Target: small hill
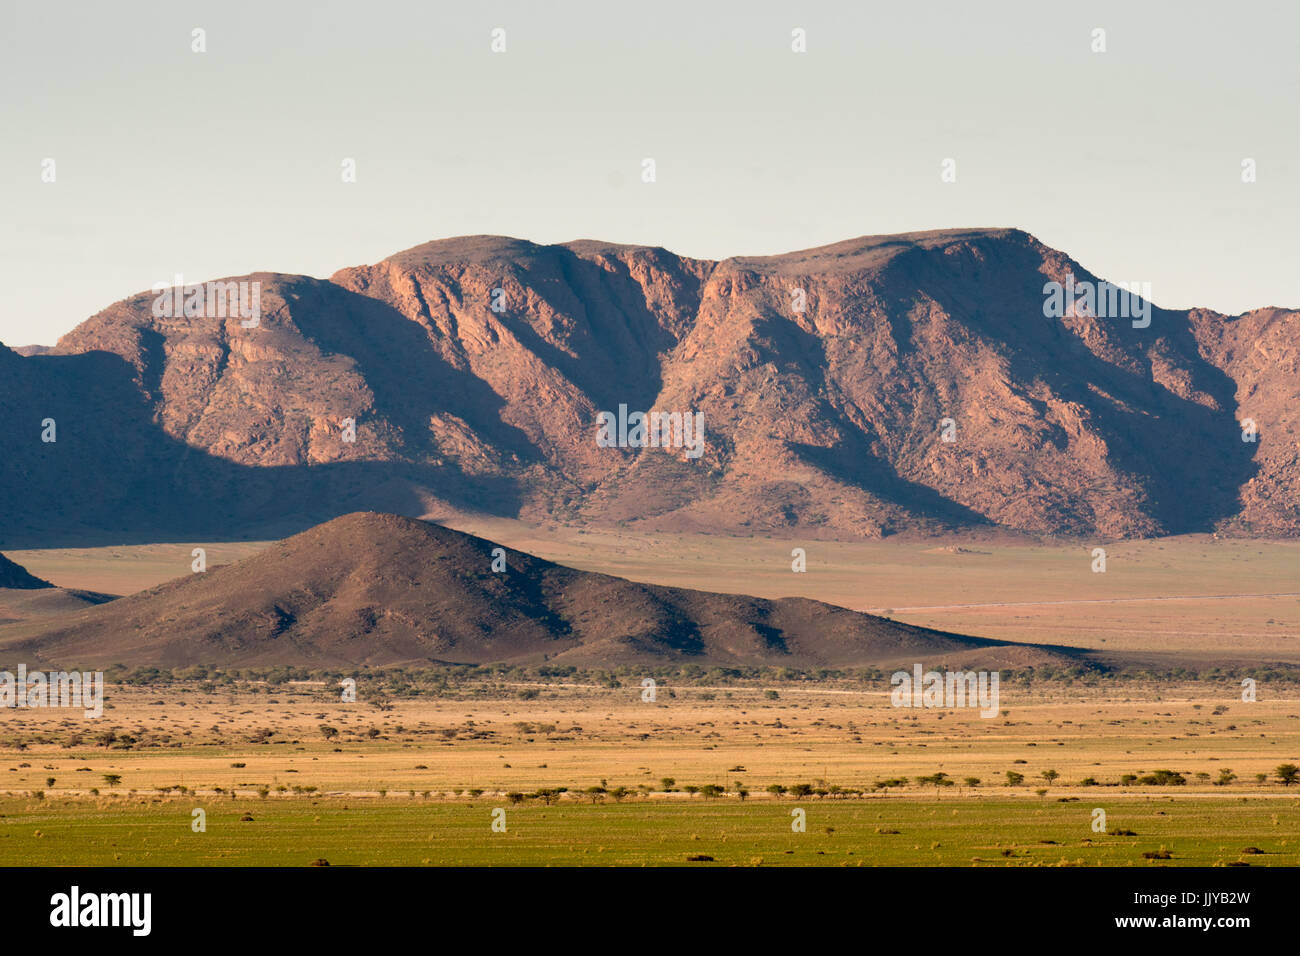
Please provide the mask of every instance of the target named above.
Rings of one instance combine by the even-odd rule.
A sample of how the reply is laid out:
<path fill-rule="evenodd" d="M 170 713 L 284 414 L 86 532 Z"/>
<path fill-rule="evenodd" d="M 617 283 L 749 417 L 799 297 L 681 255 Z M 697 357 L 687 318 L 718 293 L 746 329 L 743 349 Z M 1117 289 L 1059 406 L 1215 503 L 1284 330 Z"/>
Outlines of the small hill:
<path fill-rule="evenodd" d="M 244 561 L 182 578 L 137 594 L 53 619 L 39 636 L 0 641 L 0 650 L 63 666 L 259 666 L 280 664 L 321 667 L 511 662 L 602 666 L 639 662 L 682 662 L 809 667 L 911 666 L 915 662 L 988 669 L 1069 661 L 1068 650 L 1011 644 L 924 629 L 802 598 L 771 600 L 641 584 L 607 575 L 570 569 L 520 552 L 506 551 L 506 571 L 492 572 L 494 543 L 430 523 L 389 514 L 355 512 L 280 542 Z"/>

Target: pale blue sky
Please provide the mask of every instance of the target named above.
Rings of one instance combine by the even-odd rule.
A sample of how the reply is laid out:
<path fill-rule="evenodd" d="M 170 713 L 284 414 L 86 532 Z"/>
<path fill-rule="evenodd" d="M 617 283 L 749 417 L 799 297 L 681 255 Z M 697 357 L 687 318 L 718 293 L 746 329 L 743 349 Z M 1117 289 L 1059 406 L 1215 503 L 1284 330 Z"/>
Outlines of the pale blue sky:
<path fill-rule="evenodd" d="M 1157 305 L 1239 311 L 1266 305 L 1300 307 L 1300 109 L 1299 4 L 1283 2 L 758 2 L 387 2 L 83 2 L 0 0 L 3 139 L 0 143 L 0 342 L 49 343 L 100 308 L 181 272 L 192 281 L 265 269 L 324 276 L 434 238 L 493 232 L 548 242 L 585 238 L 652 244 L 702 258 L 778 253 L 866 234 L 967 226 L 1020 226 L 1112 281 L 1149 281 Z M 807 29 L 808 53 L 790 52 L 792 28 Z M 357 159 L 358 182 L 340 182 L 342 158 Z M 493 27 L 506 28 L 507 53 L 489 51 Z M 207 53 L 191 53 L 192 28 L 207 29 Z M 657 183 L 639 181 L 644 156 L 657 160 Z M 1258 182 L 1240 182 L 1244 157 L 1258 161 Z M 957 160 L 957 183 L 940 182 L 940 162 Z M 1093 28 L 1106 29 L 1107 53 L 1090 52 Z M 41 183 L 41 162 L 56 159 L 57 182 Z"/>

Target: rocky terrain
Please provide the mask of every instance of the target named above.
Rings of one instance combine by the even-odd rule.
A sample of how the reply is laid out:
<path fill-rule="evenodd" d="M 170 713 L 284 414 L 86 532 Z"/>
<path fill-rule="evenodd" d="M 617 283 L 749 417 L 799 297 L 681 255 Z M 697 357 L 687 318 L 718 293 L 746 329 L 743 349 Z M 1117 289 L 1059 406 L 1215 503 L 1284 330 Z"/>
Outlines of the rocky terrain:
<path fill-rule="evenodd" d="M 496 236 L 435 241 L 323 280 L 259 272 L 261 324 L 245 329 L 238 318 L 154 317 L 151 291 L 119 302 L 87 320 L 46 353 L 0 350 L 0 545 L 14 547 L 109 541 L 280 536 L 347 512 L 370 508 L 416 516 L 478 511 L 530 520 L 815 537 L 871 537 L 963 532 L 1118 538 L 1201 531 L 1267 536 L 1299 535 L 1300 313 L 1272 307 L 1237 316 L 1153 309 L 1149 328 L 1076 310 L 1058 319 L 1044 316 L 1044 282 L 1097 279 L 1080 265 L 1017 229 L 979 229 L 863 238 L 787 255 L 701 262 L 658 249 L 583 241 L 548 247 Z M 695 460 L 679 449 L 598 447 L 596 414 L 626 408 L 703 413 L 706 445 Z M 1242 442 L 1241 418 L 1256 422 L 1257 441 Z M 57 442 L 40 441 L 45 419 L 57 421 Z"/>

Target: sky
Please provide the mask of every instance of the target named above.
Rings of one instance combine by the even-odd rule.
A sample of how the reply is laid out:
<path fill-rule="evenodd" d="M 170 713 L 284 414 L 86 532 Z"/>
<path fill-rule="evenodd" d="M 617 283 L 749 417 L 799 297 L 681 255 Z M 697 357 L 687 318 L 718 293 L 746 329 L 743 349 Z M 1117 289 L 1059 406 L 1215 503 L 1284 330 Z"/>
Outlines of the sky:
<path fill-rule="evenodd" d="M 814 2 L 679 0 L 575 2 L 247 0 L 99 3 L 0 0 L 0 343 L 48 345 L 101 308 L 181 274 L 190 282 L 267 270 L 323 277 L 435 238 L 498 233 L 549 243 L 587 238 L 662 246 L 698 258 L 775 254 L 860 236 L 940 228 L 1012 226 L 1024 229 L 1111 281 L 1150 282 L 1153 302 L 1165 308 L 1207 307 L 1231 314 L 1266 305 L 1300 307 L 1300 65 L 1300 5 L 1293 2 Z M 796 28 L 805 32 L 806 53 L 792 50 Z M 654 160 L 655 182 L 642 181 L 646 158 Z M 355 182 L 344 182 L 344 160 L 355 161 Z M 194 52 L 194 29 L 204 30 L 205 52 Z M 491 49 L 497 28 L 504 30 L 505 52 Z M 1253 160 L 1255 182 L 1243 182 L 1244 160 Z"/>

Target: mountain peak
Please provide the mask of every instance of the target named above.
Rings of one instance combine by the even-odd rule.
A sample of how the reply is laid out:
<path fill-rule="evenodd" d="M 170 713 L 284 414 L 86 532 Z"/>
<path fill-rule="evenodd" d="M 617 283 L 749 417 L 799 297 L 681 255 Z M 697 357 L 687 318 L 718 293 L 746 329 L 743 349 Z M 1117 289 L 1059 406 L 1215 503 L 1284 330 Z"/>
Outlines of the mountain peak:
<path fill-rule="evenodd" d="M 810 273 L 821 274 L 829 273 L 844 274 L 879 268 L 901 253 L 915 249 L 936 250 L 959 244 L 993 241 L 1023 245 L 1038 244 L 1033 237 L 1018 228 L 991 228 L 945 229 L 885 235 L 867 235 L 822 246 L 777 255 L 732 257 L 724 262 L 739 268 L 774 274 Z"/>
<path fill-rule="evenodd" d="M 722 260 L 742 267 L 782 271 L 799 266 L 831 266 L 843 270 L 867 267 L 883 262 L 897 252 L 911 248 L 935 249 L 958 243 L 991 240 L 1011 241 L 1020 244 L 1038 242 L 1028 233 L 1013 227 L 943 229 L 879 235 L 866 235 L 817 247 L 767 255 L 741 255 Z M 533 258 L 551 251 L 565 250 L 584 257 L 642 251 L 683 258 L 661 247 L 586 239 L 550 244 L 540 244 L 530 240 L 498 235 L 478 235 L 432 240 L 388 256 L 382 261 L 410 268 L 425 266 L 476 265 Z"/>

